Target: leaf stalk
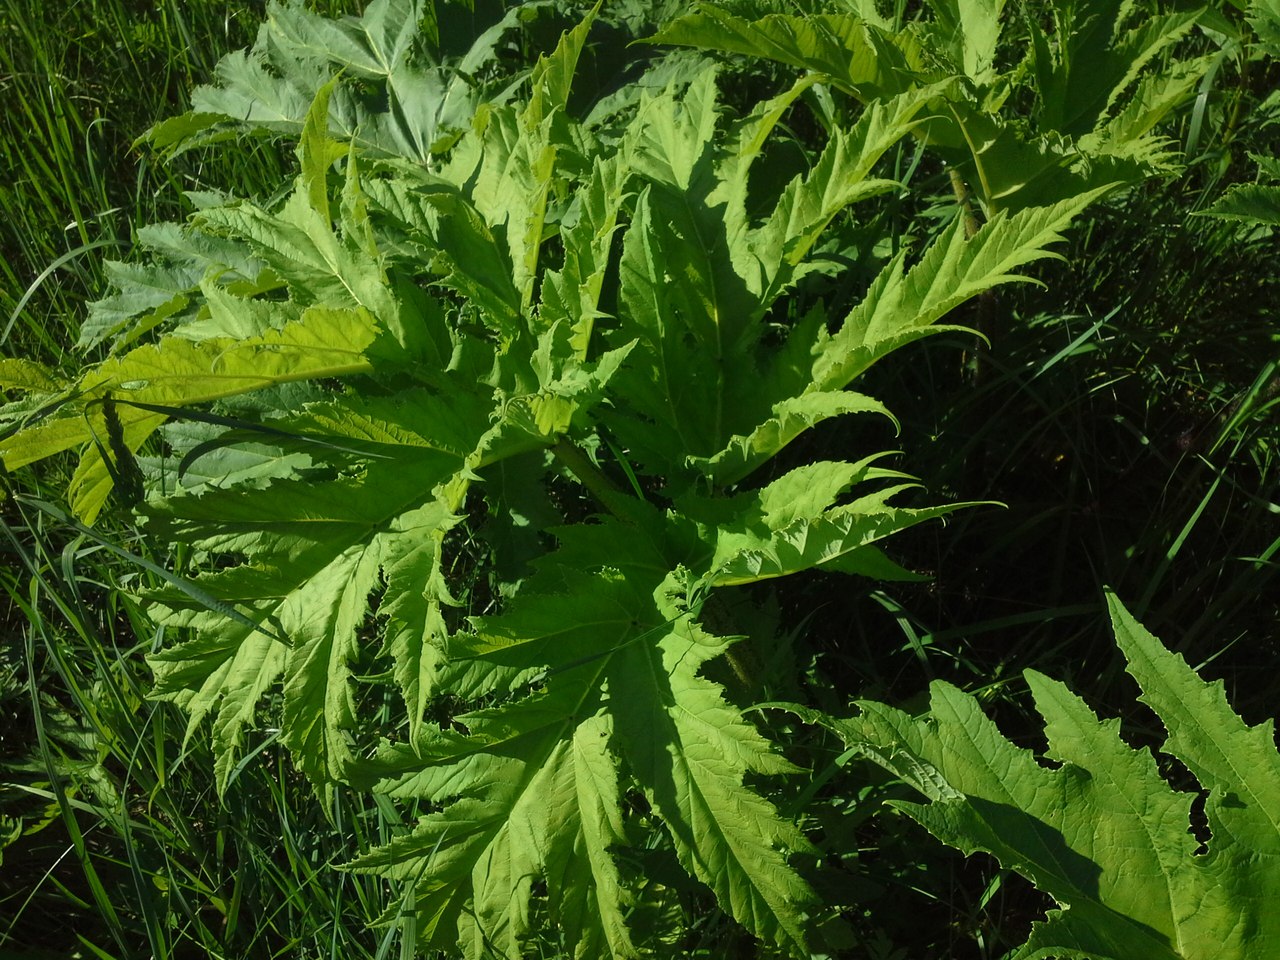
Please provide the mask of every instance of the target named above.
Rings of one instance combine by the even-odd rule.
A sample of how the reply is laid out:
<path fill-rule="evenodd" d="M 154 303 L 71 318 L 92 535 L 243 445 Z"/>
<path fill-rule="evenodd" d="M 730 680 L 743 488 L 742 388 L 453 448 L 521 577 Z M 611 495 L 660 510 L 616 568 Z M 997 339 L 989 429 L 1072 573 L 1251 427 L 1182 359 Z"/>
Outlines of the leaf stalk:
<path fill-rule="evenodd" d="M 636 499 L 626 494 L 608 479 L 575 444 L 562 435 L 552 447 L 553 455 L 591 494 L 598 502 L 617 518 L 627 520 L 633 515 L 628 505 Z"/>

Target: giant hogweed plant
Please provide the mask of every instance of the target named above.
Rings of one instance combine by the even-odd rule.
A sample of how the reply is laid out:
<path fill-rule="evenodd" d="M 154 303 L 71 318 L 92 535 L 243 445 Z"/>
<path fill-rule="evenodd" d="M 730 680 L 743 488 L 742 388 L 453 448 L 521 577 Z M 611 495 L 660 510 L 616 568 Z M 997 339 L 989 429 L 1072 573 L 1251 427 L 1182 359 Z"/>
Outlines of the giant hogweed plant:
<path fill-rule="evenodd" d="M 1110 183 L 1131 183 L 1177 168 L 1177 158 L 1158 125 L 1189 97 L 1213 58 L 1179 55 L 1178 44 L 1195 28 L 1201 10 L 1150 11 L 1126 0 L 1090 0 L 1027 5 L 1009 16 L 1004 0 L 927 0 L 925 15 L 904 23 L 886 16 L 871 2 L 831 4 L 832 12 L 816 16 L 792 13 L 789 4 L 702 2 L 690 13 L 663 26 L 653 41 L 772 60 L 813 72 L 833 88 L 866 102 L 954 79 L 938 91 L 915 135 L 950 166 L 958 194 L 967 201 L 971 191 L 984 214 L 1047 203 Z"/>
<path fill-rule="evenodd" d="M 949 311 L 1041 257 L 1097 191 L 991 218 L 973 237 L 957 220 L 912 260 L 894 257 L 849 311 L 796 310 L 797 285 L 827 264 L 813 253 L 835 221 L 897 185 L 873 175 L 879 159 L 917 125 L 941 88 L 926 86 L 871 101 L 830 139 L 807 172 L 761 202 L 749 187 L 752 164 L 812 75 L 742 116 L 725 116 L 710 65 L 690 83 L 643 95 L 619 135 L 602 139 L 566 111 L 569 87 L 591 18 L 534 67 L 524 96 L 479 105 L 470 126 L 429 161 L 334 130 L 334 78 L 318 85 L 299 130 L 297 180 L 276 202 L 206 195 L 187 224 L 156 226 L 140 238 L 153 258 L 126 278 L 157 293 L 109 301 L 117 349 L 70 381 L 20 358 L 0 362 L 3 384 L 27 393 L 4 408 L 3 462 L 11 470 L 68 450 L 78 457 L 68 501 L 85 524 L 112 502 L 135 507 L 154 542 L 179 544 L 186 564 L 146 598 L 169 643 L 152 654 L 156 697 L 180 703 L 191 715 L 187 735 L 212 738 L 218 788 L 226 790 L 268 704 L 295 763 L 324 795 L 339 783 L 378 792 L 418 817 L 416 826 L 346 865 L 402 882 L 407 893 L 387 918 L 413 913 L 421 946 L 513 957 L 540 923 L 553 923 L 575 956 L 636 956 L 643 899 L 627 849 L 640 844 L 640 825 L 751 934 L 802 957 L 817 898 L 788 856 L 807 847 L 802 831 L 767 798 L 769 778 L 798 773 L 710 674 L 721 660 L 751 680 L 727 599 L 736 588 L 816 569 L 879 578 L 910 577 L 877 546 L 889 535 L 955 509 L 894 505 L 911 481 L 885 464 L 886 450 L 780 467 L 777 458 L 800 434 L 833 417 L 889 411 L 849 385 L 896 349 L 943 329 Z M 397 4 L 383 0 L 340 28 L 373 50 L 385 47 Z M 459 544 L 481 540 L 491 597 L 483 616 L 462 616 L 462 596 L 481 579 Z M 368 703 L 392 697 L 404 721 L 394 730 L 370 729 Z"/>

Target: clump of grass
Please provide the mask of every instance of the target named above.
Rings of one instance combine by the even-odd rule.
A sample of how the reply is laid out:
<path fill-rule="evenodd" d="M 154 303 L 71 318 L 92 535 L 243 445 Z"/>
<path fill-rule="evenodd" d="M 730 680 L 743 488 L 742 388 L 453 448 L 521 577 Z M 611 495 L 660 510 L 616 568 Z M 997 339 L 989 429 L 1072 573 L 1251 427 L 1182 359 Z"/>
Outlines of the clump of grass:
<path fill-rule="evenodd" d="M 21 496 L 9 509 L 24 526 L 4 525 L 11 565 L 0 582 L 12 614 L 19 614 L 24 627 L 10 634 L 3 738 L 0 742 L 0 807 L 22 831 L 3 852 L 7 897 L 0 930 L 0 949 L 48 950 L 66 956 L 85 949 L 95 957 L 272 956 L 298 951 L 310 956 L 374 957 L 400 932 L 395 925 L 384 935 L 371 930 L 387 894 L 378 882 L 331 870 L 363 845 L 385 842 L 401 822 L 394 810 L 360 794 L 338 791 L 327 808 L 286 761 L 270 731 L 262 731 L 223 799 L 212 791 L 212 760 L 198 736 L 184 745 L 185 717 L 173 706 L 146 700 L 150 676 L 143 657 L 160 639 L 129 596 L 147 584 L 123 581 L 122 565 L 95 537 L 73 532 L 42 512 L 39 501 Z"/>

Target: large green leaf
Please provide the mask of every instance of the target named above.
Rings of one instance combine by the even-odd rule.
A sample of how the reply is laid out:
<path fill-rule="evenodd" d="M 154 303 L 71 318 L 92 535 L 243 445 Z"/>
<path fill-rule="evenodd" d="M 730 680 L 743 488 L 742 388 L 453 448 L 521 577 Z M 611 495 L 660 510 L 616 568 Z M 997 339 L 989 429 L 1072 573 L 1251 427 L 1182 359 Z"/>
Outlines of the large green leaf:
<path fill-rule="evenodd" d="M 1104 187 L 1045 208 L 1030 208 L 1013 215 L 998 214 L 972 238 L 966 238 L 962 222 L 956 220 L 910 269 L 904 271 L 905 256 L 898 256 L 885 267 L 861 303 L 850 312 L 837 332 L 828 336 L 821 330 L 814 352 L 813 389 L 826 390 L 843 387 L 885 355 L 903 345 L 943 329 L 935 323 L 966 300 L 999 284 L 1026 280 L 1012 271 L 1036 260 L 1056 255 L 1045 248 L 1061 239 L 1061 232 L 1075 215 L 1105 191 Z"/>
<path fill-rule="evenodd" d="M 771 750 L 766 740 L 723 699 L 718 685 L 698 675 L 699 666 L 727 650 L 729 644 L 677 619 L 679 610 L 666 607 L 675 622 L 653 643 L 634 643 L 621 650 L 611 689 L 622 691 L 615 704 L 620 746 L 625 760 L 672 837 L 681 865 L 713 890 L 722 906 L 754 935 L 781 944 L 792 956 L 806 954 L 803 916 L 815 898 L 807 885 L 787 863 L 785 851 L 809 849 L 802 833 L 767 801 L 743 784 L 745 775 L 794 773 L 798 770 Z"/>
<path fill-rule="evenodd" d="M 216 338 L 195 343 L 175 336 L 136 349 L 119 358 L 106 361 L 66 387 L 68 400 L 24 429 L 0 441 L 0 455 L 10 470 L 92 441 L 98 441 L 85 449 L 73 483 L 73 504 L 78 515 L 91 522 L 105 502 L 113 481 L 103 451 L 108 433 L 104 400 L 112 400 L 126 447 L 134 452 L 167 418 L 156 406 L 173 408 L 196 404 L 297 380 L 349 375 L 371 369 L 363 352 L 373 344 L 380 329 L 366 310 L 311 306 L 297 321 L 254 338 Z"/>
<path fill-rule="evenodd" d="M 599 712 L 572 726 L 552 720 L 550 731 L 535 729 L 513 737 L 486 736 L 481 722 L 473 721 L 481 743 L 496 752 L 517 752 L 521 758 L 497 759 L 471 739 L 425 743 L 422 765 L 438 772 L 439 781 L 488 783 L 491 787 L 483 799 L 466 798 L 423 820 L 414 831 L 350 863 L 349 869 L 403 879 L 414 884 L 419 944 L 446 950 L 461 948 L 468 955 L 518 956 L 518 941 L 529 933 L 528 903 L 535 877 L 547 878 L 552 916 L 577 957 L 638 957 L 624 920 L 626 896 L 607 845 L 621 834 L 615 761 L 608 751 L 609 717 Z M 423 778 L 415 789 L 429 790 L 433 785 Z"/>
<path fill-rule="evenodd" d="M 373 0 L 361 16 L 330 20 L 295 2 L 285 4 L 272 0 L 254 48 L 226 55 L 216 67 L 214 83 L 195 89 L 192 112 L 157 125 L 146 136 L 156 146 L 166 150 L 186 149 L 246 133 L 297 136 L 303 128 L 316 90 L 333 76 L 342 75 L 327 122 L 328 133 L 377 154 L 398 156 L 429 164 L 466 129 L 478 105 L 490 97 L 501 99 L 506 95 L 500 86 L 489 87 L 477 79 L 495 58 L 503 36 L 519 27 L 518 7 L 475 36 L 469 49 L 456 54 L 441 50 L 437 38 L 420 29 L 436 19 L 432 0 Z"/>
<path fill-rule="evenodd" d="M 860 717 L 831 723 L 851 747 L 886 767 L 927 797 L 929 804 L 895 804 L 942 840 L 968 852 L 988 851 L 1053 897 L 1060 907 L 1035 926 L 1017 957 L 1160 958 L 1251 958 L 1267 956 L 1280 945 L 1280 926 L 1271 907 L 1280 892 L 1280 762 L 1271 721 L 1249 729 L 1227 705 L 1221 682 L 1205 683 L 1175 654 L 1166 649 L 1110 597 L 1113 626 L 1130 671 L 1170 735 L 1162 748 L 1185 765 L 1204 790 L 1209 836 L 1200 846 L 1192 832 L 1194 793 L 1172 789 L 1148 749 L 1134 750 L 1121 739 L 1118 720 L 1102 721 L 1065 686 L 1031 670 L 1025 674 L 1046 728 L 1048 766 L 1004 738 L 972 697 L 943 682 L 934 682 L 929 716 L 921 720 L 879 704 L 862 703 Z"/>
<path fill-rule="evenodd" d="M 193 728 L 216 705 L 215 744 L 220 786 L 224 788 L 256 700 L 276 674 L 284 673 L 285 691 L 282 730 L 301 767 L 321 785 L 342 778 L 351 758 L 346 736 L 353 722 L 352 665 L 369 618 L 368 603 L 383 570 L 392 593 L 387 642 L 415 725 L 429 694 L 443 631 L 438 607 L 450 597 L 439 587 L 439 540 L 456 520 L 445 503 L 429 500 L 429 491 L 459 468 L 461 459 L 424 451 L 417 464 L 369 469 L 362 477 L 320 484 L 279 480 L 251 499 L 230 491 L 172 500 L 150 511 L 152 530 L 167 539 L 179 539 L 215 554 L 241 554 L 246 562 L 194 578 L 201 591 L 225 603 L 243 606 L 271 643 L 237 625 L 228 637 L 219 627 L 220 613 L 174 589 L 152 597 L 158 621 L 201 630 L 202 636 L 154 655 L 158 695 L 175 696 L 191 708 Z M 252 675 L 251 690 L 227 681 Z"/>
<path fill-rule="evenodd" d="M 621 838 L 617 775 L 612 763 L 605 766 L 611 722 L 601 707 L 601 683 L 610 664 L 611 648 L 637 635 L 645 598 L 619 577 L 570 576 L 569 594 L 526 596 L 504 616 L 477 622 L 475 635 L 454 640 L 453 689 L 464 695 L 529 676 L 534 669 L 556 673 L 542 689 L 500 709 L 479 710 L 456 718 L 467 734 L 425 729 L 409 746 L 386 745 L 362 771 L 360 781 L 379 779 L 392 796 L 458 801 L 422 821 L 414 831 L 350 865 L 415 882 L 416 907 L 428 945 L 445 949 L 462 940 L 469 955 L 480 955 L 488 944 L 510 957 L 528 934 L 533 882 L 569 871 L 571 882 L 549 887 L 551 911 L 575 917 L 580 954 L 585 945 L 607 943 L 614 956 L 634 956 L 620 913 L 624 897 L 608 845 Z M 572 603 L 576 616 L 566 622 L 563 605 Z M 464 668 L 470 660 L 487 667 L 478 671 Z M 556 669 L 580 661 L 578 669 Z"/>
<path fill-rule="evenodd" d="M 1175 60 L 1153 68 L 1161 55 L 1196 23 L 1198 11 L 1182 12 L 1149 19 L 1125 29 L 1132 5 L 1115 0 L 1052 4 L 1056 30 L 1050 38 L 1028 17 L 1032 43 L 1006 52 L 1000 49 L 1003 3 L 984 0 L 932 0 L 933 19 L 911 23 L 897 30 L 850 13 L 821 16 L 775 14 L 751 20 L 709 3 L 664 28 L 653 40 L 769 59 L 808 70 L 865 103 L 933 86 L 929 119 L 916 133 L 961 174 L 989 212 L 1047 205 L 1109 183 L 1137 181 L 1172 167 L 1173 156 L 1151 128 L 1174 107 L 1187 99 L 1210 59 Z M 1021 100 L 1015 93 L 1035 99 L 1040 108 L 1033 124 L 1006 107 Z M 1003 74 L 995 68 L 1006 57 L 1015 66 Z"/>
<path fill-rule="evenodd" d="M 615 764 L 648 796 L 686 869 L 713 889 L 726 910 L 755 934 L 799 950 L 804 941 L 800 910 L 813 896 L 786 862 L 784 851 L 806 846 L 800 833 L 742 781 L 747 774 L 795 772 L 698 671 L 728 645 L 688 622 L 693 614 L 664 599 L 662 557 L 624 546 L 627 530 L 614 522 L 609 531 L 565 531 L 573 567 L 548 567 L 501 616 L 476 620 L 474 634 L 451 642 L 450 689 L 469 697 L 516 691 L 516 701 L 455 717 L 468 734 L 427 732 L 410 746 L 386 746 L 360 777 L 379 777 L 392 796 L 459 801 L 423 821 L 414 832 L 352 864 L 417 882 L 417 906 L 433 945 L 486 942 L 511 957 L 528 930 L 529 885 L 537 877 L 547 878 L 553 915 L 585 895 L 577 886 L 590 876 L 590 904 L 574 909 L 575 924 L 590 921 L 581 934 L 579 956 L 593 943 L 607 944 L 611 956 L 634 956 L 620 921 L 621 897 L 610 847 L 625 840 Z M 571 871 L 577 858 L 575 882 L 551 886 L 559 872 Z"/>
<path fill-rule="evenodd" d="M 777 452 L 803 430 L 836 413 L 876 409 L 874 404 L 832 396 L 824 402 L 797 399 L 811 378 L 773 376 L 774 351 L 764 347 L 769 309 L 815 266 L 808 258 L 823 232 L 844 208 L 893 186 L 870 175 L 879 158 L 911 130 L 930 93 L 916 93 L 870 107 L 848 132 L 837 131 L 807 176 L 790 181 L 757 227 L 747 213 L 749 172 L 765 141 L 790 103 L 811 84 L 806 80 L 760 107 L 737 128 L 727 149 L 717 149 L 714 74 L 707 70 L 680 97 L 674 88 L 644 102 L 623 146 L 630 165 L 646 182 L 622 244 L 619 294 L 624 311 L 613 335 L 637 343 L 622 373 L 633 411 L 620 412 L 614 426 L 641 463 L 671 460 L 660 448 L 663 437 L 676 437 L 690 464 L 727 483 L 740 479 Z"/>

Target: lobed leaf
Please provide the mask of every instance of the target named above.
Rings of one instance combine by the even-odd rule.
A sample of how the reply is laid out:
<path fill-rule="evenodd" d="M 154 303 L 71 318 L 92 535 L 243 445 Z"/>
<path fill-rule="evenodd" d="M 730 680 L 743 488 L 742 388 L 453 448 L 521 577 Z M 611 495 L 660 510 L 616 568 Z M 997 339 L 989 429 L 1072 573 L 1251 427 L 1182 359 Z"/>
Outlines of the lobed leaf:
<path fill-rule="evenodd" d="M 674 625 L 657 643 L 627 646 L 619 658 L 617 679 L 637 694 L 620 698 L 615 707 L 620 745 L 629 766 L 672 837 L 681 865 L 713 890 L 722 907 L 756 936 L 778 944 L 793 955 L 804 955 L 807 941 L 800 918 L 815 900 L 810 888 L 788 864 L 785 851 L 810 849 L 802 834 L 767 801 L 742 784 L 748 772 L 776 774 L 794 772 L 794 767 L 770 751 L 766 740 L 722 698 L 719 686 L 697 675 L 700 665 L 725 647 L 693 626 Z"/>
<path fill-rule="evenodd" d="M 423 458 L 416 466 L 370 468 L 364 476 L 324 484 L 278 481 L 249 499 L 232 490 L 170 500 L 149 510 L 150 528 L 159 536 L 183 540 L 206 551 L 242 553 L 246 562 L 194 578 L 199 589 L 225 603 L 246 605 L 251 618 L 283 637 L 290 647 L 284 657 L 241 628 L 214 645 L 216 618 L 189 597 L 171 590 L 152 595 L 153 617 L 176 626 L 206 627 L 206 635 L 155 656 L 158 695 L 167 696 L 189 688 L 205 709 L 192 715 L 190 731 L 226 691 L 231 698 L 219 706 L 214 745 L 219 764 L 221 789 L 240 743 L 242 727 L 253 718 L 246 691 L 221 686 L 229 671 L 255 670 L 257 697 L 281 669 L 285 679 L 282 731 L 301 768 L 320 785 L 341 779 L 352 759 L 346 735 L 353 723 L 352 665 L 368 615 L 368 597 L 379 587 L 382 568 L 401 589 L 387 616 L 393 621 L 388 642 L 412 712 L 419 717 L 438 656 L 438 604 L 448 598 L 438 595 L 415 602 L 403 578 L 428 571 L 417 590 L 425 590 L 437 573 L 439 538 L 455 521 L 446 504 L 425 501 L 432 486 L 448 477 L 458 465 L 444 457 Z M 197 672 L 187 661 L 194 657 L 202 664 Z"/>
<path fill-rule="evenodd" d="M 1030 208 L 1011 215 L 999 213 L 971 239 L 966 239 L 961 221 L 954 222 L 929 248 L 917 263 L 906 271 L 902 254 L 885 267 L 861 303 L 852 310 L 836 333 L 819 335 L 813 371 L 814 389 L 826 390 L 841 388 L 876 362 L 879 358 L 909 342 L 948 328 L 933 325 L 959 304 L 999 284 L 1026 280 L 1012 272 L 1022 266 L 1052 255 L 1045 247 L 1061 239 L 1061 232 L 1075 215 L 1109 188 L 1103 187 L 1044 208 Z"/>
<path fill-rule="evenodd" d="M 678 44 L 762 57 L 823 75 L 863 99 L 869 100 L 901 94 L 918 82 L 930 83 L 942 79 L 909 33 L 892 34 L 855 16 L 834 14 L 811 16 L 774 14 L 751 22 L 707 3 L 697 11 L 666 25 L 650 41 L 655 43 Z"/>
<path fill-rule="evenodd" d="M 363 350 L 373 343 L 379 328 L 365 311 L 311 307 L 296 322 L 248 339 L 215 338 L 197 343 L 171 337 L 107 361 L 82 376 L 71 389 L 76 400 L 61 405 L 53 414 L 0 441 L 0 454 L 9 470 L 106 436 L 107 428 L 102 418 L 103 399 L 114 398 L 126 446 L 133 452 L 166 420 L 166 415 L 139 405 L 177 407 L 206 402 L 281 383 L 362 372 L 370 368 Z M 91 523 L 105 501 L 113 480 L 98 444 L 85 451 L 73 480 L 72 503 L 77 514 Z"/>
<path fill-rule="evenodd" d="M 968 853 L 986 850 L 1054 898 L 1060 906 L 1034 927 L 1017 957 L 1086 956 L 1090 957 L 1243 958 L 1267 954 L 1280 934 L 1269 907 L 1280 887 L 1280 824 L 1274 814 L 1280 794 L 1280 767 L 1271 722 L 1247 729 L 1226 703 L 1221 683 L 1207 684 L 1133 620 L 1114 597 L 1108 597 L 1116 636 L 1143 695 L 1170 733 L 1164 749 L 1183 762 L 1209 794 L 1204 805 L 1211 835 L 1202 853 L 1190 829 L 1193 793 L 1172 790 L 1148 749 L 1134 750 L 1120 738 L 1118 720 L 1101 721 L 1065 686 L 1030 670 L 1025 675 L 1044 721 L 1051 767 L 1005 739 L 972 697 L 941 681 L 932 684 L 930 717 L 921 720 L 880 704 L 862 703 L 859 718 L 828 722 L 850 746 L 904 779 L 931 802 L 894 804 L 944 841 Z"/>

